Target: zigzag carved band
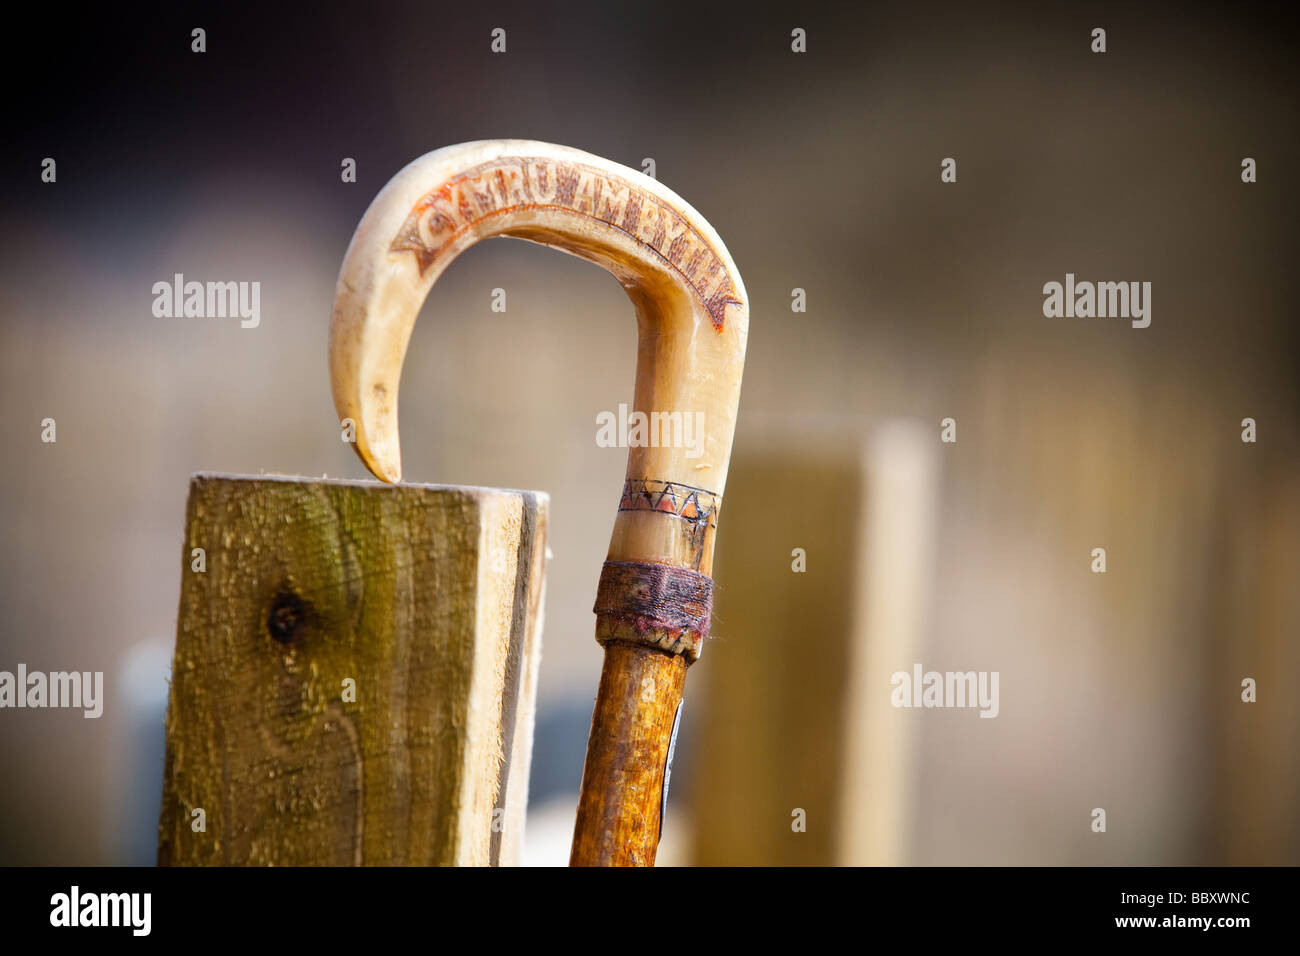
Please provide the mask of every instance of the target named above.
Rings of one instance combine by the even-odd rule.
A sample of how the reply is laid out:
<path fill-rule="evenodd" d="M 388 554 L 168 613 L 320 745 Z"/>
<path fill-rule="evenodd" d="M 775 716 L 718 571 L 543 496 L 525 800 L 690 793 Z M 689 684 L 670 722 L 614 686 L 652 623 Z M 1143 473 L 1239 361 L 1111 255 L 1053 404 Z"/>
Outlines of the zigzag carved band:
<path fill-rule="evenodd" d="M 680 483 L 647 478 L 643 479 L 629 479 L 625 482 L 618 511 L 634 511 L 645 510 L 673 515 L 697 525 L 716 527 L 716 516 L 719 496 L 713 492 Z"/>
<path fill-rule="evenodd" d="M 698 572 L 659 564 L 635 562 L 606 562 L 602 569 L 594 611 L 597 616 L 596 640 L 602 644 L 612 641 L 645 644 L 682 655 L 690 661 L 696 660 L 708 635 L 711 615 L 713 583 L 711 578 Z"/>

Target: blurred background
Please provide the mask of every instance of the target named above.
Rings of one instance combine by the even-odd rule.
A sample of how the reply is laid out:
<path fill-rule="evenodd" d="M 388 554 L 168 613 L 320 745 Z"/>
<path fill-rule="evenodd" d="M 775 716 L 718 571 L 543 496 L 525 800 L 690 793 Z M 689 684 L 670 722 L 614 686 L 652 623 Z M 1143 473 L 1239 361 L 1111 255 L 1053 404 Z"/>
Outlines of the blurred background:
<path fill-rule="evenodd" d="M 1300 862 L 1300 478 L 1296 301 L 1296 32 L 1285 5 L 1023 8 L 592 4 L 315 5 L 284 12 L 136 5 L 12 26 L 29 60 L 8 59 L 0 270 L 0 613 L 0 669 L 105 671 L 104 717 L 54 710 L 0 711 L 0 864 L 152 863 L 162 770 L 162 720 L 180 584 L 185 496 L 193 471 L 365 478 L 338 431 L 327 379 L 326 335 L 338 266 L 361 213 L 392 174 L 421 153 L 461 141 L 510 136 L 565 143 L 640 169 L 644 160 L 719 231 L 746 280 L 753 315 L 741 413 L 718 545 L 715 637 L 689 679 L 661 863 L 1192 864 Z M 625 294 L 602 269 L 538 246 L 501 240 L 471 248 L 431 292 L 406 360 L 401 415 L 406 480 L 541 489 L 552 495 L 549 579 L 525 862 L 565 863 L 600 657 L 591 607 L 623 476 L 625 451 L 595 446 L 596 414 L 631 400 L 636 330 Z M 1044 318 L 1042 286 L 1070 272 L 1080 279 L 1152 282 L 1152 322 Z M 1000 714 L 890 707 L 891 673 L 925 670 L 1000 672 Z M 154 317 L 152 283 L 186 278 L 261 282 L 261 323 Z M 776 486 L 790 507 L 773 519 L 760 498 Z M 190 53 L 192 28 L 207 30 L 207 53 Z M 1257 160 L 1258 183 L 1241 182 L 1242 158 Z M 40 182 L 43 158 L 57 160 L 57 183 Z M 507 52 L 489 52 L 493 28 L 506 29 Z M 1091 53 L 1093 28 L 1107 30 L 1107 52 Z M 346 157 L 357 160 L 357 183 L 339 181 Z M 40 441 L 44 418 L 57 420 L 57 443 Z M 792 29 L 806 30 L 807 53 L 791 52 Z M 1240 701 L 1246 677 L 1258 681 L 1258 702 Z M 492 313 L 492 289 L 506 289 L 507 312 Z M 1107 550 L 1107 573 L 1092 572 L 1094 547 Z M 956 159 L 957 182 L 939 180 L 946 157 Z M 1245 417 L 1257 421 L 1257 442 L 1240 440 Z M 1107 832 L 1093 833 L 1093 809 L 1106 809 Z M 945 418 L 956 421 L 956 443 L 939 440 Z"/>

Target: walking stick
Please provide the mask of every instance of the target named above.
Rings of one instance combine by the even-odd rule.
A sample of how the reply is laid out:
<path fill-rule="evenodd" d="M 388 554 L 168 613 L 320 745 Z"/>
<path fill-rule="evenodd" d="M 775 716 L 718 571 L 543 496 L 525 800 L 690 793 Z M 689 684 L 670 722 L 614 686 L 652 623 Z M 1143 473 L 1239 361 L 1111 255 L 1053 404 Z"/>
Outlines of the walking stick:
<path fill-rule="evenodd" d="M 427 154 L 400 171 L 375 198 L 353 236 L 338 281 L 330 339 L 331 378 L 337 412 L 355 425 L 355 449 L 371 472 L 388 483 L 401 480 L 396 400 L 402 364 L 418 310 L 438 276 L 459 253 L 481 239 L 501 235 L 533 240 L 595 262 L 614 274 L 632 299 L 640 328 L 633 414 L 644 413 L 650 429 L 631 429 L 626 477 L 595 602 L 596 638 L 606 651 L 587 752 L 571 857 L 572 865 L 653 865 L 657 849 L 671 753 L 687 667 L 697 659 L 710 625 L 714 537 L 734 432 L 748 328 L 748 305 L 743 283 L 719 236 L 699 214 L 671 191 L 636 171 L 570 148 L 532 141 L 500 140 L 461 144 Z M 703 441 L 687 441 L 686 430 L 703 421 Z M 676 440 L 657 441 L 667 427 Z"/>

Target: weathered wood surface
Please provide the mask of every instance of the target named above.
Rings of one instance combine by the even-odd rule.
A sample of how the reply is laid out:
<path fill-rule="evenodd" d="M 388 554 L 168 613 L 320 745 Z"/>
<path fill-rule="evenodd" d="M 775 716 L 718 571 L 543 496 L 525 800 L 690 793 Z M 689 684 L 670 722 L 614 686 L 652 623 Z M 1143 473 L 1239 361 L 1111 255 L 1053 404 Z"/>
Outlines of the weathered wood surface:
<path fill-rule="evenodd" d="M 167 751 L 159 843 L 159 864 L 336 865 L 478 865 L 517 862 L 526 800 L 541 626 L 548 499 L 544 494 L 485 489 L 274 478 L 195 476 L 188 501 L 179 622 L 167 723 Z M 206 571 L 192 570 L 195 548 L 206 551 Z M 199 807 L 206 816 L 206 831 L 195 832 Z"/>

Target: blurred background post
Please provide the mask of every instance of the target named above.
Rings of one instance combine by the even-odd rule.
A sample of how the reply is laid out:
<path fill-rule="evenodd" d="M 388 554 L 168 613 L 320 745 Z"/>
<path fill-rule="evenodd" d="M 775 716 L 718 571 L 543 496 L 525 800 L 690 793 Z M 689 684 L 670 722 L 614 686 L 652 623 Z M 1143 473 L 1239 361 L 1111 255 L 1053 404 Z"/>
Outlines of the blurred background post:
<path fill-rule="evenodd" d="M 85 30 L 15 29 L 37 58 L 66 65 L 34 87 L 19 60 L 4 64 L 13 97 L 0 220 L 0 438 L 7 453 L 0 471 L 0 669 L 105 671 L 104 715 L 16 709 L 0 712 L 0 864 L 136 862 L 157 840 L 142 806 L 158 807 L 165 673 L 142 645 L 175 635 L 186 487 L 194 471 L 366 477 L 334 420 L 325 343 L 337 270 L 360 214 L 397 168 L 447 143 L 513 135 L 572 145 L 655 174 L 715 225 L 745 277 L 753 317 L 735 454 L 718 541 L 718 636 L 690 673 L 661 863 L 1198 864 L 1300 862 L 1300 597 L 1300 475 L 1295 277 L 1296 30 L 1282 7 L 1133 9 L 1123 3 L 999 14 L 950 3 L 915 11 L 869 4 L 820 10 L 670 3 L 630 7 L 593 3 L 564 12 L 522 3 L 479 11 L 379 4 L 294 10 L 153 11 L 144 21 L 104 13 Z M 411 481 L 542 489 L 551 495 L 547 608 L 525 862 L 565 863 L 599 663 L 591 609 L 627 451 L 596 445 L 597 415 L 631 399 L 636 336 L 627 296 L 600 269 L 537 246 L 506 241 L 475 246 L 435 287 L 411 343 L 403 392 L 404 475 Z M 1000 673 L 1000 713 L 891 707 L 888 673 L 913 666 Z M 1151 324 L 1043 316 L 1043 285 L 1065 278 L 1151 282 Z M 261 321 L 155 317 L 151 287 L 174 277 L 261 282 Z M 766 535 L 747 518 L 775 482 L 783 517 Z M 806 460 L 785 455 L 791 430 L 822 451 Z M 43 158 L 57 159 L 57 183 L 40 181 Z M 207 53 L 190 51 L 195 26 L 207 29 Z M 879 450 L 888 433 L 918 454 Z M 1107 29 L 1108 52 L 1090 50 L 1097 26 Z M 807 549 L 807 572 L 793 571 L 792 549 Z M 1241 181 L 1245 157 L 1257 161 L 1257 182 Z M 41 441 L 44 419 L 57 421 L 57 442 Z"/>

